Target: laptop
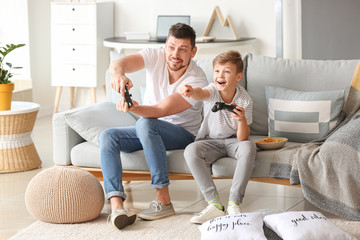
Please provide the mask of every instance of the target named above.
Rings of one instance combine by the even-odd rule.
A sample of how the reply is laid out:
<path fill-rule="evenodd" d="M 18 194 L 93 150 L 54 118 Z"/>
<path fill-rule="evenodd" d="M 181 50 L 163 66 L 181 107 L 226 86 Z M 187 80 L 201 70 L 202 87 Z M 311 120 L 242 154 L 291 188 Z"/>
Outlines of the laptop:
<path fill-rule="evenodd" d="M 190 25 L 190 16 L 188 15 L 158 15 L 157 22 L 156 38 L 151 40 L 153 41 L 160 42 L 166 42 L 169 30 L 172 25 L 181 22 L 179 23 L 184 23 L 188 25 Z"/>

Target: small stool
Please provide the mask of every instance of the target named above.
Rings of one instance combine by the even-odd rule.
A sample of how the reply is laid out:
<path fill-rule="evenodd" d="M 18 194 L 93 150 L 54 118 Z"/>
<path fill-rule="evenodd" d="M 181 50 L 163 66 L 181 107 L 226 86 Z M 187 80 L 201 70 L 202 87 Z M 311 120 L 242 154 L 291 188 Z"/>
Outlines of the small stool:
<path fill-rule="evenodd" d="M 55 166 L 38 173 L 28 184 L 25 194 L 25 201 L 27 209 L 32 216 L 44 222 L 55 223 L 77 223 L 89 221 L 98 217 L 104 205 L 104 191 L 99 181 L 90 173 L 82 169 L 74 167 L 67 167 Z"/>

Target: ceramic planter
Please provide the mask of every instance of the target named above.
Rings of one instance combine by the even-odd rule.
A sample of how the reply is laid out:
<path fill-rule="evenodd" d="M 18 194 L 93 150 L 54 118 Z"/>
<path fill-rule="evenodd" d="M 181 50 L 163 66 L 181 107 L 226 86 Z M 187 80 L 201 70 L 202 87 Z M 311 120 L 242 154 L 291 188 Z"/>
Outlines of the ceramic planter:
<path fill-rule="evenodd" d="M 7 84 L 0 84 L 0 111 L 6 110 L 10 110 L 11 108 L 12 95 L 14 88 L 14 83 L 9 83 Z"/>

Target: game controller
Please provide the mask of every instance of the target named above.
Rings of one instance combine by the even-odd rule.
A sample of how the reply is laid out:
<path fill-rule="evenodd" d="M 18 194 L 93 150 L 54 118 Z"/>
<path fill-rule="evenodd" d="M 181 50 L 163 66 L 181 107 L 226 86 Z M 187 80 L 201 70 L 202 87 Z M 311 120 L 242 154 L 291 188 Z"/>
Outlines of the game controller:
<path fill-rule="evenodd" d="M 234 113 L 237 114 L 232 110 L 237 107 L 236 106 L 231 104 L 227 104 L 223 102 L 216 102 L 213 107 L 212 110 L 214 112 L 218 112 L 216 111 L 222 110 L 224 109 Z"/>
<path fill-rule="evenodd" d="M 132 107 L 133 105 L 132 98 L 131 100 L 132 94 L 129 93 L 128 88 L 127 89 L 128 84 L 126 84 L 125 87 L 125 102 L 129 103 L 128 104 L 128 107 Z"/>

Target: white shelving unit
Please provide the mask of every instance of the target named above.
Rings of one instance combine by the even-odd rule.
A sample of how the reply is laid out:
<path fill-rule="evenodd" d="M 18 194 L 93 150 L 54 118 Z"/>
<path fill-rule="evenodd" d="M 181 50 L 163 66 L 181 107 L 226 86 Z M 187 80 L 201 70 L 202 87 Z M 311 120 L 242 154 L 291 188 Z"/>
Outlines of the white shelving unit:
<path fill-rule="evenodd" d="M 62 90 L 62 87 L 70 87 L 70 106 L 74 108 L 74 87 L 90 87 L 92 102 L 96 102 L 96 87 L 100 85 L 104 85 L 105 73 L 109 65 L 109 49 L 103 46 L 103 39 L 114 36 L 114 13 L 113 2 L 83 2 L 79 3 L 65 2 L 51 2 L 51 68 L 52 76 L 51 80 L 52 86 L 57 86 L 54 109 L 54 113 L 57 112 L 59 102 Z"/>

